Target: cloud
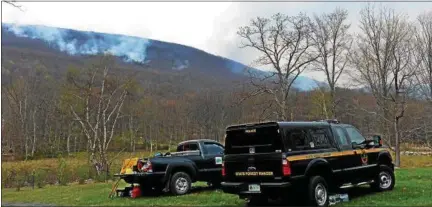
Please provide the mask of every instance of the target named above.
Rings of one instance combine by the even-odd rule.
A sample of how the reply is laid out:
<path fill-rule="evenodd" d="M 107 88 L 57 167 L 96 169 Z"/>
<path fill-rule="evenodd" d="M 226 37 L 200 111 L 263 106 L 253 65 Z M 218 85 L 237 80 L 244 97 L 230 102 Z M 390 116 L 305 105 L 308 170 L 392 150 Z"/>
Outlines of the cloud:
<path fill-rule="evenodd" d="M 19 2 L 24 6 L 25 13 L 3 4 L 2 17 L 3 22 L 30 24 L 36 24 L 90 31 L 129 35 L 177 43 L 195 47 L 211 53 L 239 61 L 249 65 L 257 56 L 257 52 L 252 50 L 239 49 L 239 39 L 236 34 L 237 28 L 248 24 L 251 18 L 258 16 L 269 16 L 277 12 L 281 12 L 290 15 L 295 15 L 302 11 L 309 14 L 327 12 L 331 11 L 338 7 L 347 9 L 349 13 L 349 20 L 352 24 L 352 32 L 358 32 L 358 18 L 360 9 L 366 6 L 366 2 Z M 406 13 L 413 18 L 427 9 L 432 8 L 432 2 L 382 2 L 370 4 L 379 4 L 393 8 L 397 11 Z M 306 74 L 321 81 L 325 79 L 321 73 L 311 72 Z"/>

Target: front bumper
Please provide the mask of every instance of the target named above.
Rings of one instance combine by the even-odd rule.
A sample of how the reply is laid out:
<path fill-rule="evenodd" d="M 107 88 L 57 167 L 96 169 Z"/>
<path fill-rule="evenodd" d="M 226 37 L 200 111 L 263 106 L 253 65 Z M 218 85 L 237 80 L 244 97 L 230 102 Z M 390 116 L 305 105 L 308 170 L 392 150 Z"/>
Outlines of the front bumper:
<path fill-rule="evenodd" d="M 222 185 L 222 189 L 225 193 L 236 194 L 241 196 L 245 196 L 261 194 L 270 195 L 278 195 L 286 193 L 290 188 L 293 185 L 289 182 L 264 182 L 260 183 L 238 182 L 222 182 L 221 185 Z M 253 191 L 249 191 L 248 186 L 249 188 L 249 184 L 256 184 L 260 185 L 260 190 L 259 192 Z"/>

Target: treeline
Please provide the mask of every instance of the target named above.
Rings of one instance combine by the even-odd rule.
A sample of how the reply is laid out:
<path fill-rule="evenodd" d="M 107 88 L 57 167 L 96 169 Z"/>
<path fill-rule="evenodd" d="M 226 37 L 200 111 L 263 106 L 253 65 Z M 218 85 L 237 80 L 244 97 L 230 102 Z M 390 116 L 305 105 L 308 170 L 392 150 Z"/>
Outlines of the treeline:
<path fill-rule="evenodd" d="M 78 152 L 88 152 L 90 164 L 99 172 L 109 171 L 108 151 L 168 150 L 180 140 L 206 138 L 223 141 L 225 127 L 231 124 L 269 120 L 316 120 L 330 118 L 353 124 L 366 133 L 381 133 L 387 144 L 398 150 L 401 142 L 414 142 L 430 148 L 432 140 L 432 12 L 422 14 L 414 21 L 389 9 L 365 7 L 360 14 L 360 31 L 351 34 L 346 11 L 338 9 L 331 13 L 318 16 L 300 14 L 296 16 L 277 14 L 269 18 L 257 18 L 252 20 L 250 25 L 239 28 L 238 34 L 247 48 L 258 50 L 262 55 L 254 62 L 254 66 L 267 66 L 273 71 L 264 75 L 250 73 L 250 77 L 232 79 L 217 76 L 209 77 L 204 74 L 193 74 L 186 71 L 160 71 L 156 69 L 145 69 L 122 63 L 110 56 L 97 56 L 82 62 L 56 54 L 44 54 L 19 48 L 4 48 L 2 71 L 2 153 L 12 153 L 24 159 L 72 154 Z M 299 91 L 292 86 L 294 80 L 306 70 L 319 70 L 326 77 L 327 85 L 308 92 Z M 358 90 L 336 87 L 341 76 L 362 85 L 364 89 Z"/>

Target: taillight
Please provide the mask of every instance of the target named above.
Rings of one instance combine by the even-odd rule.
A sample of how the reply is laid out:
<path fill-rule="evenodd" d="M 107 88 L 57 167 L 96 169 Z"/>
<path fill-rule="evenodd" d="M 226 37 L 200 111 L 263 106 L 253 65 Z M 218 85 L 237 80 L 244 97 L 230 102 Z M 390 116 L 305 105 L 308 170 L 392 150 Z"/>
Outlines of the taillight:
<path fill-rule="evenodd" d="M 137 167 L 138 171 L 141 171 L 143 166 L 143 164 L 141 160 L 139 160 L 137 164 Z"/>
<path fill-rule="evenodd" d="M 291 170 L 290 165 L 288 161 L 289 160 L 283 159 L 282 162 L 282 168 L 283 176 L 287 176 L 291 175 Z"/>
<path fill-rule="evenodd" d="M 152 167 L 152 165 L 150 161 L 147 161 L 142 168 L 142 171 L 145 172 L 153 172 Z"/>
<path fill-rule="evenodd" d="M 224 162 L 222 164 L 222 176 L 226 176 L 226 174 Z"/>

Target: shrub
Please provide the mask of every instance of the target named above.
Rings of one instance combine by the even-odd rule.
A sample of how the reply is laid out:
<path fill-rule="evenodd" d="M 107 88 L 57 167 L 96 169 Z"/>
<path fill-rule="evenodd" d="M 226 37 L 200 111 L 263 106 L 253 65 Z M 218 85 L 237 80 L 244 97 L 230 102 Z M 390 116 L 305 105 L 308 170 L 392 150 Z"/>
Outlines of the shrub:
<path fill-rule="evenodd" d="M 18 174 L 15 176 L 16 186 L 16 191 L 20 191 L 21 187 L 25 186 L 24 185 L 25 179 L 26 179 L 24 175 L 22 174 Z"/>
<path fill-rule="evenodd" d="M 87 166 L 81 166 L 77 168 L 78 183 L 80 184 L 84 184 L 86 179 L 90 178 L 89 173 L 89 167 Z"/>
<path fill-rule="evenodd" d="M 8 188 L 13 187 L 16 185 L 16 172 L 15 170 L 5 169 L 2 168 L 2 187 Z"/>
<path fill-rule="evenodd" d="M 47 170 L 43 169 L 37 169 L 34 174 L 34 181 L 37 188 L 42 188 L 46 185 L 48 176 L 46 175 L 48 174 Z"/>
<path fill-rule="evenodd" d="M 65 159 L 61 156 L 59 156 L 59 160 L 58 167 L 57 175 L 58 183 L 61 185 L 67 185 L 68 181 L 69 181 L 68 178 L 70 174 L 68 173 L 66 168 L 67 166 Z"/>

